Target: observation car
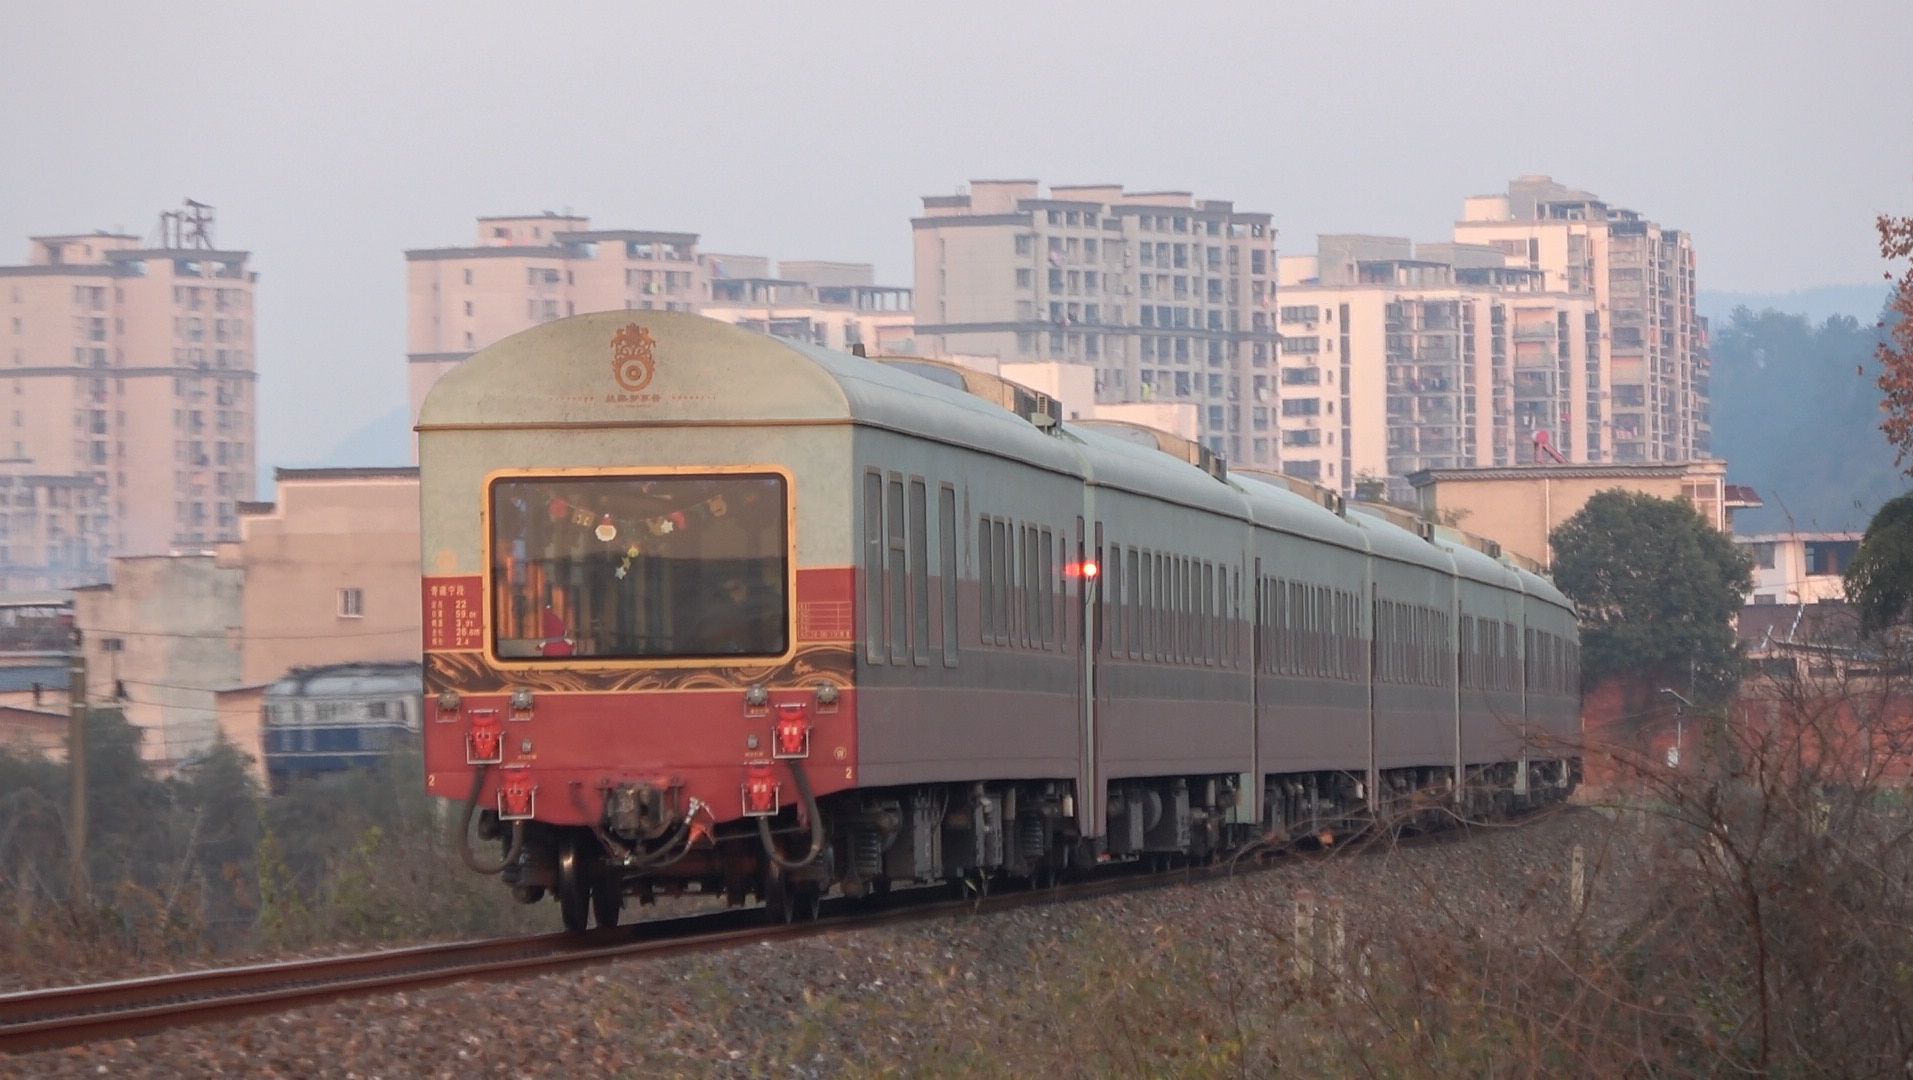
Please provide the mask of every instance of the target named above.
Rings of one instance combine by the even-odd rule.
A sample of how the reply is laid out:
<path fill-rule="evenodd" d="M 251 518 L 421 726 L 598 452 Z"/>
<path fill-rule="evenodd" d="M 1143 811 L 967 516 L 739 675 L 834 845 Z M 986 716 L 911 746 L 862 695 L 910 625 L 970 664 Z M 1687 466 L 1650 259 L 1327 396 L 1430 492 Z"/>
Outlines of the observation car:
<path fill-rule="evenodd" d="M 855 896 L 907 883 L 1046 877 L 1108 860 L 1207 857 L 1253 843 L 1344 831 L 1392 815 L 1493 812 L 1563 796 L 1576 780 L 1579 710 L 1574 611 L 1547 581 L 1473 548 L 1460 536 L 1279 477 L 1231 473 L 1201 446 L 1130 424 L 1062 421 L 1055 401 L 991 376 L 927 360 L 846 356 L 683 313 L 609 312 L 554 321 L 486 348 L 440 379 L 421 410 L 426 787 L 467 803 L 460 842 L 473 869 L 501 874 L 521 901 L 556 895 L 567 928 L 616 923 L 624 898 L 694 888 L 805 915 L 830 888 Z"/>

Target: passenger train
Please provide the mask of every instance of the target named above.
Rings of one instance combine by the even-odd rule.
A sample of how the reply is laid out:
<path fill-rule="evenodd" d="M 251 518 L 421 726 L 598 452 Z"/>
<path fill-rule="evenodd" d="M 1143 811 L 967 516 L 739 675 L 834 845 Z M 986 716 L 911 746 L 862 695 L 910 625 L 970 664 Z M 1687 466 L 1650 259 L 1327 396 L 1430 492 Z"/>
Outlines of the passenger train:
<path fill-rule="evenodd" d="M 850 356 L 679 313 L 608 312 L 547 323 L 480 351 L 436 384 L 420 413 L 428 790 L 466 803 L 460 841 L 473 869 L 501 874 L 520 901 L 556 896 L 567 928 L 616 923 L 624 899 L 693 888 L 802 916 L 830 889 L 856 896 L 906 883 L 1041 879 L 1111 861 L 1208 858 L 1260 842 L 1342 834 L 1377 819 L 1490 814 L 1565 796 L 1579 777 L 1576 613 L 1547 581 L 1455 533 L 1279 477 L 1232 472 L 1199 445 L 1133 425 L 1063 420 L 1056 401 L 992 376 L 926 360 Z"/>

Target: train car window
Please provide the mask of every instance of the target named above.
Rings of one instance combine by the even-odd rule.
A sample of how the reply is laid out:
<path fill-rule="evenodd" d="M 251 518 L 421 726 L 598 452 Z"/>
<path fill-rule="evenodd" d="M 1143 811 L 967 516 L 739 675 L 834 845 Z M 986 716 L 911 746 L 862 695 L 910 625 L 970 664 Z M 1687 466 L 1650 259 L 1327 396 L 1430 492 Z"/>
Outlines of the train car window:
<path fill-rule="evenodd" d="M 1023 533 L 1025 608 L 1025 624 L 1022 637 L 1025 647 L 1042 648 L 1045 643 L 1042 622 L 1042 613 L 1048 593 L 1047 585 L 1039 573 L 1047 552 L 1039 551 L 1040 531 L 1034 526 L 1024 526 Z"/>
<path fill-rule="evenodd" d="M 1016 552 L 1010 542 L 1010 522 L 998 522 L 990 538 L 997 557 L 997 644 L 1010 644 L 1010 635 L 1016 634 Z"/>
<path fill-rule="evenodd" d="M 886 591 L 885 620 L 888 632 L 889 661 L 894 664 L 908 663 L 908 616 L 907 545 L 903 482 L 899 479 L 890 479 L 887 484 L 885 521 L 887 539 L 884 572 Z"/>
<path fill-rule="evenodd" d="M 909 569 L 911 589 L 912 639 L 912 659 L 918 665 L 927 665 L 930 633 L 927 504 L 927 487 L 923 480 L 911 480 L 909 491 Z"/>
<path fill-rule="evenodd" d="M 1131 548 L 1132 563 L 1131 572 L 1134 579 L 1135 615 L 1134 633 L 1131 639 L 1131 655 L 1132 659 L 1147 660 L 1152 658 L 1153 635 L 1151 626 L 1153 603 L 1153 560 L 1150 553 Z"/>
<path fill-rule="evenodd" d="M 1051 529 L 1041 529 L 1039 538 L 1040 562 L 1038 569 L 1040 613 L 1040 633 L 1043 645 L 1046 650 L 1056 647 L 1055 616 L 1057 601 L 1056 591 L 1058 578 L 1054 556 L 1054 535 Z"/>
<path fill-rule="evenodd" d="M 979 641 L 986 644 L 992 640 L 996 616 L 996 587 L 993 564 L 991 536 L 993 526 L 988 518 L 979 518 L 976 554 L 978 569 L 980 602 Z"/>
<path fill-rule="evenodd" d="M 1171 590 L 1175 585 L 1175 557 L 1158 551 L 1155 555 L 1155 659 L 1161 663 L 1174 663 L 1176 654 L 1175 616 L 1176 599 Z"/>
<path fill-rule="evenodd" d="M 957 546 L 956 494 L 952 485 L 940 485 L 938 510 L 939 522 L 939 556 L 941 583 L 943 660 L 946 667 L 956 667 L 959 657 L 958 559 Z"/>
<path fill-rule="evenodd" d="M 1190 583 L 1185 559 L 1172 553 L 1169 557 L 1169 662 L 1174 663 L 1183 663 L 1188 660 L 1188 587 Z"/>
<path fill-rule="evenodd" d="M 1137 549 L 1132 546 L 1129 550 L 1129 560 L 1126 570 L 1123 605 L 1126 655 L 1131 661 L 1140 657 L 1141 618 L 1141 557 Z"/>
<path fill-rule="evenodd" d="M 1325 653 L 1327 666 L 1326 677 L 1340 681 L 1343 677 L 1344 650 L 1343 645 L 1345 629 L 1343 623 L 1344 614 L 1341 590 L 1328 589 L 1325 594 L 1326 609 L 1328 614 L 1328 628 Z"/>
<path fill-rule="evenodd" d="M 1272 674 L 1288 675 L 1290 668 L 1288 655 L 1287 610 L 1287 582 L 1281 579 L 1274 579 L 1269 583 L 1270 599 L 1269 626 L 1271 661 L 1270 666 Z"/>
<path fill-rule="evenodd" d="M 489 529 L 493 649 L 500 659 L 574 661 L 579 658 L 629 660 L 781 655 L 790 645 L 788 500 L 785 479 L 777 474 L 670 474 L 500 478 L 491 484 Z"/>
<path fill-rule="evenodd" d="M 1224 644 L 1226 664 L 1232 669 L 1238 669 L 1241 655 L 1240 647 L 1240 604 L 1239 571 L 1229 567 L 1226 571 L 1229 591 L 1225 611 L 1226 620 Z M 1224 587 L 1219 580 L 1219 587 Z"/>
<path fill-rule="evenodd" d="M 1208 564 L 1204 560 L 1196 559 L 1190 562 L 1191 617 L 1193 636 L 1191 653 L 1193 662 L 1203 666 L 1213 662 L 1210 653 L 1211 632 L 1209 592 L 1204 585 L 1204 571 Z"/>
<path fill-rule="evenodd" d="M 1270 626 L 1273 609 L 1272 586 L 1269 578 L 1261 576 L 1257 581 L 1255 641 L 1256 659 L 1256 670 L 1263 674 L 1273 673 L 1273 644 Z"/>
<path fill-rule="evenodd" d="M 1203 654 L 1206 665 L 1213 666 L 1219 661 L 1218 654 L 1215 579 L 1215 569 L 1212 563 L 1204 562 L 1202 566 L 1203 582 L 1200 594 L 1203 635 Z"/>
<path fill-rule="evenodd" d="M 883 592 L 881 578 L 883 539 L 882 478 L 880 472 L 866 472 L 864 479 L 862 585 L 864 597 L 864 634 L 867 660 L 881 663 L 884 659 Z"/>
<path fill-rule="evenodd" d="M 1111 544 L 1107 556 L 1106 579 L 1103 596 L 1103 607 L 1109 635 L 1111 656 L 1116 657 L 1124 655 L 1126 636 L 1123 622 L 1124 592 L 1124 565 L 1120 546 Z"/>
<path fill-rule="evenodd" d="M 1312 586 L 1297 581 L 1294 585 L 1295 661 L 1295 674 L 1300 677 L 1306 677 L 1312 674 L 1312 619 L 1311 602 Z"/>
<path fill-rule="evenodd" d="M 1375 610 L 1376 670 L 1377 682 L 1392 682 L 1394 678 L 1393 665 L 1393 623 L 1390 610 L 1392 606 L 1390 601 L 1377 601 Z"/>
<path fill-rule="evenodd" d="M 1308 607 L 1310 623 L 1309 644 L 1309 665 L 1311 677 L 1320 678 L 1326 674 L 1325 652 L 1326 632 L 1325 606 L 1324 601 L 1325 590 L 1320 586 L 1310 586 Z"/>
<path fill-rule="evenodd" d="M 1460 650 L 1457 659 L 1460 687 L 1472 689 L 1476 685 L 1472 663 L 1473 655 L 1474 618 L 1463 613 L 1459 621 Z"/>
<path fill-rule="evenodd" d="M 1137 584 L 1134 634 L 1132 638 L 1131 653 L 1132 658 L 1146 661 L 1153 658 L 1153 606 L 1154 602 L 1153 579 L 1153 558 L 1151 553 L 1132 548 L 1131 553 L 1135 564 L 1132 568 Z"/>
<path fill-rule="evenodd" d="M 1133 546 L 1127 549 L 1128 564 L 1126 568 L 1125 600 L 1126 636 L 1126 656 L 1134 661 L 1145 657 L 1144 645 L 1146 636 L 1146 602 L 1147 558 L 1145 553 Z"/>

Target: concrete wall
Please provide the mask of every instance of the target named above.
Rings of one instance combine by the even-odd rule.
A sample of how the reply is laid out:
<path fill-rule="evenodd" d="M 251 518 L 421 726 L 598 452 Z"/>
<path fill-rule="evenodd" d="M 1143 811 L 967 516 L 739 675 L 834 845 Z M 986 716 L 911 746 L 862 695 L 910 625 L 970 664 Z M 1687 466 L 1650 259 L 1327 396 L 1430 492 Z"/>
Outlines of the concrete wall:
<path fill-rule="evenodd" d="M 249 686 L 270 683 L 291 669 L 358 661 L 419 661 L 421 653 L 421 625 L 418 490 L 416 474 L 409 470 L 337 470 L 346 475 L 328 476 L 325 469 L 303 474 L 289 470 L 282 471 L 277 501 L 270 510 L 243 518 L 241 542 L 221 552 L 221 562 L 242 571 L 246 585 L 244 606 L 245 650 L 239 681 Z M 359 589 L 359 614 L 342 614 L 341 592 Z"/>
<path fill-rule="evenodd" d="M 111 585 L 78 590 L 75 595 L 75 620 L 81 631 L 89 676 L 88 699 L 94 706 L 118 706 L 143 734 L 142 755 L 162 767 L 171 767 L 211 746 L 218 723 L 213 690 L 236 684 L 241 665 L 243 575 L 238 569 L 220 566 L 208 555 L 124 557 L 113 561 Z"/>

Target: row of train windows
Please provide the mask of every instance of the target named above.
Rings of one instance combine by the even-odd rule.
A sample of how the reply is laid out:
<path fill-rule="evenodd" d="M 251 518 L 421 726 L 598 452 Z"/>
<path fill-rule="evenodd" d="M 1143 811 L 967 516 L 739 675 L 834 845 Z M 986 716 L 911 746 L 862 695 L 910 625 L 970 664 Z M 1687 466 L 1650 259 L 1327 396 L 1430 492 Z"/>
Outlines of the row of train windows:
<path fill-rule="evenodd" d="M 865 475 L 864 560 L 867 569 L 864 620 L 868 660 L 924 666 L 938 650 L 946 667 L 958 665 L 958 522 L 955 488 L 941 483 L 932 519 L 926 481 L 872 472 Z M 1105 629 L 1112 657 L 1234 669 L 1245 660 L 1243 644 L 1233 629 L 1242 617 L 1239 572 L 1199 559 L 1112 544 L 1103 576 Z M 1068 647 L 1067 540 L 1048 527 L 983 516 L 977 520 L 980 643 L 1054 651 Z M 1258 636 L 1262 673 L 1352 681 L 1366 676 L 1360 597 L 1352 592 L 1266 577 L 1258 584 Z M 1516 692 L 1522 672 L 1532 692 L 1571 695 L 1579 683 L 1578 644 L 1563 636 L 1527 629 L 1525 658 L 1516 655 L 1513 624 L 1462 615 L 1458 664 L 1462 687 Z M 1406 685 L 1448 686 L 1448 614 L 1437 609 L 1385 600 L 1376 604 L 1376 681 Z M 930 533 L 935 524 L 937 603 L 932 605 Z"/>
<path fill-rule="evenodd" d="M 1067 643 L 1068 625 L 1063 569 L 1067 562 L 1066 540 L 1060 540 L 1051 528 L 985 516 L 978 519 L 977 543 L 980 595 L 980 643 L 1050 651 L 1062 649 Z"/>
<path fill-rule="evenodd" d="M 1553 695 L 1573 695 L 1580 684 L 1579 643 L 1567 637 L 1529 628 L 1526 632 L 1526 676 L 1530 692 Z"/>
<path fill-rule="evenodd" d="M 920 479 L 888 478 L 874 471 L 864 477 L 864 623 L 866 659 L 879 663 L 927 665 L 933 649 L 940 649 L 944 665 L 954 667 L 958 661 L 957 604 L 956 495 L 951 484 L 939 485 L 936 511 L 938 580 L 941 585 L 937 612 L 932 611 L 929 537 L 931 526 L 927 483 Z"/>
<path fill-rule="evenodd" d="M 1105 625 L 1112 657 L 1197 666 L 1236 668 L 1242 663 L 1241 644 L 1233 630 L 1240 616 L 1240 572 L 1199 559 L 1116 545 L 1108 548 L 1103 584 L 1105 595 Z"/>
<path fill-rule="evenodd" d="M 1376 682 L 1436 687 L 1450 684 L 1448 641 L 1448 614 L 1435 608 L 1384 600 L 1376 604 Z"/>
<path fill-rule="evenodd" d="M 1361 625 L 1361 601 L 1358 593 L 1266 577 L 1260 582 L 1259 611 L 1264 614 L 1258 626 L 1261 672 L 1271 674 L 1359 682 L 1367 678 L 1366 644 Z"/>
<path fill-rule="evenodd" d="M 1460 619 L 1461 650 L 1459 662 L 1462 687 L 1472 689 L 1513 692 L 1520 690 L 1519 655 L 1516 646 L 1516 628 L 1512 623 L 1464 615 Z"/>

